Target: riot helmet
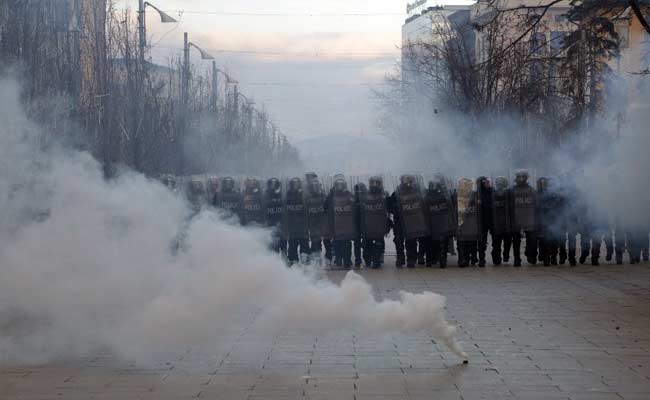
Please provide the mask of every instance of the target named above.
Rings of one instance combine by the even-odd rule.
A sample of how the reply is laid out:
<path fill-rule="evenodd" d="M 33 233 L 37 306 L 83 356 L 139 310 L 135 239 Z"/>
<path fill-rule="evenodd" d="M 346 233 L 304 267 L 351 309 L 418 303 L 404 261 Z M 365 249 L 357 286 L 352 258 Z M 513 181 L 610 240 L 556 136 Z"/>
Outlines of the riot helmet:
<path fill-rule="evenodd" d="M 231 177 L 226 177 L 222 179 L 221 188 L 224 193 L 225 192 L 229 192 L 234 191 L 235 185 L 234 179 Z"/>
<path fill-rule="evenodd" d="M 202 181 L 198 179 L 192 179 L 190 183 L 190 191 L 193 196 L 199 196 L 203 194 L 204 192 L 204 185 Z"/>
<path fill-rule="evenodd" d="M 495 182 L 495 186 L 498 191 L 502 191 L 507 190 L 509 185 L 508 178 L 503 176 L 501 176 L 496 178 Z"/>
<path fill-rule="evenodd" d="M 259 180 L 253 177 L 249 177 L 245 179 L 244 187 L 246 192 L 249 193 L 256 193 L 260 191 L 260 185 Z"/>
<path fill-rule="evenodd" d="M 333 190 L 336 192 L 343 192 L 347 190 L 347 182 L 342 177 L 337 178 L 334 183 Z"/>
<path fill-rule="evenodd" d="M 415 185 L 415 180 L 414 176 L 410 175 L 402 175 L 400 178 L 400 183 L 403 187 L 408 188 L 413 188 Z"/>
<path fill-rule="evenodd" d="M 305 174 L 305 176 L 307 183 L 310 183 L 315 180 L 317 181 L 318 179 L 318 175 L 314 172 L 309 172 Z"/>
<path fill-rule="evenodd" d="M 447 186 L 445 177 L 441 174 L 438 173 L 434 175 L 433 179 L 429 184 L 429 189 L 433 191 L 441 193 L 447 191 Z"/>
<path fill-rule="evenodd" d="M 517 171 L 515 181 L 517 186 L 526 186 L 528 183 L 529 178 L 529 174 L 528 170 L 523 169 Z"/>
<path fill-rule="evenodd" d="M 473 183 L 471 179 L 465 178 L 461 178 L 458 182 L 458 192 L 463 193 L 467 193 L 473 191 Z"/>
<path fill-rule="evenodd" d="M 365 193 L 367 192 L 367 188 L 365 184 L 361 182 L 360 182 L 354 185 L 354 191 L 356 195 L 360 194 Z"/>
<path fill-rule="evenodd" d="M 270 192 L 279 193 L 281 189 L 281 183 L 279 179 L 275 178 L 271 178 L 267 180 L 267 191 Z"/>
<path fill-rule="evenodd" d="M 175 190 L 176 186 L 176 178 L 172 175 L 164 175 L 162 178 L 162 182 L 165 186 L 171 190 Z"/>
<path fill-rule="evenodd" d="M 298 192 L 302 190 L 302 181 L 299 179 L 301 178 L 292 178 L 289 183 L 289 191 L 294 192 Z"/>
<path fill-rule="evenodd" d="M 485 190 L 489 190 L 491 188 L 491 184 L 490 179 L 484 176 L 482 176 L 477 179 L 477 189 L 481 191 Z"/>
<path fill-rule="evenodd" d="M 369 179 L 369 191 L 372 192 L 383 192 L 383 179 L 379 176 L 374 176 Z"/>
<path fill-rule="evenodd" d="M 307 186 L 309 190 L 309 192 L 313 194 L 317 194 L 321 193 L 321 185 L 317 178 L 313 178 L 309 180 L 308 179 L 308 184 Z"/>

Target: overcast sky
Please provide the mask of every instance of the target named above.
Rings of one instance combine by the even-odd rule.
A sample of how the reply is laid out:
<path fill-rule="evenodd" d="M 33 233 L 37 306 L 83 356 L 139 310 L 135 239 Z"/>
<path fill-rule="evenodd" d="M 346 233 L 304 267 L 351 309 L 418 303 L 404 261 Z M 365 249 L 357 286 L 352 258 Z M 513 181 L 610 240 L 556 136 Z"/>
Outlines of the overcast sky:
<path fill-rule="evenodd" d="M 150 0 L 153 4 L 180 20 L 179 24 L 161 24 L 152 11 L 148 11 L 147 26 L 153 48 L 152 55 L 155 62 L 165 63 L 171 54 L 180 55 L 184 31 L 189 32 L 191 41 L 196 43 L 215 56 L 220 67 L 225 68 L 238 80 L 244 94 L 254 97 L 258 105 L 264 104 L 279 127 L 293 142 L 325 135 L 370 135 L 376 133 L 372 88 L 381 84 L 386 73 L 393 70 L 398 59 L 402 25 L 406 14 L 406 0 L 276 0 L 272 1 L 246 0 L 230 1 L 198 0 Z M 137 9 L 137 0 L 124 0 L 123 5 Z M 192 53 L 192 62 L 199 62 L 198 54 Z M 358 17 L 343 14 L 365 14 Z"/>

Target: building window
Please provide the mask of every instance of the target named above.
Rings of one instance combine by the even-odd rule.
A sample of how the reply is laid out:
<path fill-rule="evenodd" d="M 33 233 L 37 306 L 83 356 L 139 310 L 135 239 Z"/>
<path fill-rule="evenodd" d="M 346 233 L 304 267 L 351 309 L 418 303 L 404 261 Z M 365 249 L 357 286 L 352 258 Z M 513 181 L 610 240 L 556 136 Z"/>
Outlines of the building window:
<path fill-rule="evenodd" d="M 546 54 L 547 41 L 546 40 L 546 34 L 542 32 L 538 32 L 533 35 L 530 42 L 530 50 L 533 55 L 542 56 Z"/>
<path fill-rule="evenodd" d="M 567 37 L 568 33 L 564 31 L 551 31 L 551 55 L 554 57 L 558 56 L 562 52 L 564 45 L 565 38 Z"/>

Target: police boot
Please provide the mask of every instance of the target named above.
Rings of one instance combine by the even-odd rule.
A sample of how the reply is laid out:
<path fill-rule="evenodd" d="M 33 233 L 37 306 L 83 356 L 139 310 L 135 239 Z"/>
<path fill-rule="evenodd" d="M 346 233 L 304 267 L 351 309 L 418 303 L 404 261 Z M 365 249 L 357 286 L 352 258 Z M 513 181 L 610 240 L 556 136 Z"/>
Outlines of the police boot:
<path fill-rule="evenodd" d="M 597 266 L 601 265 L 599 263 L 599 259 L 595 257 L 592 257 L 591 261 L 591 265 L 593 266 Z"/>
<path fill-rule="evenodd" d="M 423 266 L 425 265 L 425 258 L 426 257 L 422 256 L 418 258 L 417 263 L 418 265 Z"/>
<path fill-rule="evenodd" d="M 520 258 L 516 258 L 515 257 L 513 266 L 516 267 L 521 267 L 522 265 L 521 260 Z"/>
<path fill-rule="evenodd" d="M 553 266 L 557 266 L 558 265 L 557 256 L 551 256 L 550 260 L 550 264 Z"/>
<path fill-rule="evenodd" d="M 622 265 L 623 263 L 623 257 L 618 255 L 616 257 L 616 264 L 618 265 Z"/>
<path fill-rule="evenodd" d="M 402 268 L 405 264 L 404 256 L 402 255 L 403 256 L 398 255 L 396 259 L 396 267 L 398 268 Z"/>
<path fill-rule="evenodd" d="M 650 261 L 648 253 L 645 253 L 643 256 L 643 261 L 646 262 Z"/>
<path fill-rule="evenodd" d="M 608 250 L 606 254 L 606 260 L 607 262 L 611 262 L 613 257 L 613 252 L 609 250 Z"/>
<path fill-rule="evenodd" d="M 587 257 L 586 253 L 585 255 L 581 255 L 579 260 L 581 265 L 584 265 L 586 261 Z"/>
<path fill-rule="evenodd" d="M 480 259 L 478 265 L 482 268 L 486 266 L 486 262 L 485 259 Z"/>
<path fill-rule="evenodd" d="M 407 268 L 415 268 L 416 264 L 415 266 L 415 261 L 408 261 L 407 264 Z"/>
<path fill-rule="evenodd" d="M 445 269 L 447 266 L 447 261 L 445 260 L 440 260 L 439 266 L 441 269 Z"/>

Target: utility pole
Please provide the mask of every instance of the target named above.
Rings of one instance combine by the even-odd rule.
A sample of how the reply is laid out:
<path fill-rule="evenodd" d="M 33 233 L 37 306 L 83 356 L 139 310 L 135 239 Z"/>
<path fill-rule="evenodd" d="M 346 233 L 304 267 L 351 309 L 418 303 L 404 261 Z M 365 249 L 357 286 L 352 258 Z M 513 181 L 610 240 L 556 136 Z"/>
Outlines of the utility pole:
<path fill-rule="evenodd" d="M 186 31 L 184 34 L 183 63 L 182 82 L 182 89 L 183 103 L 186 104 L 189 91 L 190 69 L 190 49 L 188 35 Z"/>
<path fill-rule="evenodd" d="M 139 0 L 138 17 L 139 50 L 139 54 L 140 62 L 144 69 L 145 56 L 146 44 L 146 29 L 145 22 L 146 24 L 145 9 L 145 0 Z"/>
<path fill-rule="evenodd" d="M 215 112 L 218 111 L 218 70 L 216 65 L 216 61 L 213 60 L 212 65 L 212 93 L 213 95 L 212 104 L 214 108 Z"/>

